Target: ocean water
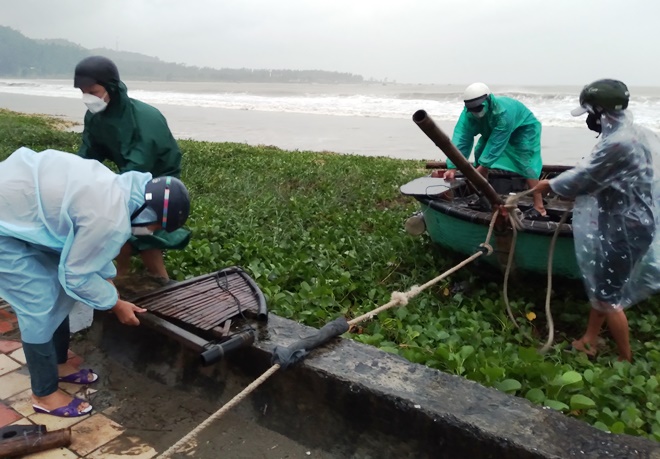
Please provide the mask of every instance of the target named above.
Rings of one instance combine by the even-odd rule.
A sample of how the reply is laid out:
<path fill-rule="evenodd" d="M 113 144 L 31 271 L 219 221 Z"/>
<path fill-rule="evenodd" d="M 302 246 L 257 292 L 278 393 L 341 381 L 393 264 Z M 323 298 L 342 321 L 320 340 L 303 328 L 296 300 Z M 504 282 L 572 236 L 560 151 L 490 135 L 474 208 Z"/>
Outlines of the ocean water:
<path fill-rule="evenodd" d="M 130 96 L 154 105 L 165 105 L 319 115 L 394 118 L 407 119 L 421 106 L 438 121 L 455 121 L 462 108 L 462 87 L 450 85 L 393 85 L 373 84 L 351 85 L 318 85 L 162 82 L 129 82 Z M 560 127 L 583 127 L 583 119 L 571 117 L 569 111 L 578 105 L 579 87 L 503 87 L 492 87 L 494 93 L 515 98 L 524 103 L 545 126 Z M 0 93 L 6 93 L 50 97 L 80 98 L 80 92 L 67 80 L 0 80 Z M 655 130 L 660 130 L 660 88 L 631 88 L 632 98 L 630 106 L 638 122 Z"/>
<path fill-rule="evenodd" d="M 420 85 L 376 84 L 340 85 L 168 82 L 128 81 L 129 95 L 162 109 L 176 137 L 216 141 L 230 141 L 274 145 L 282 148 L 425 159 L 444 159 L 410 121 L 412 113 L 423 108 L 449 135 L 462 109 L 462 85 Z M 584 117 L 572 117 L 569 112 L 577 106 L 580 87 L 533 87 L 493 86 L 493 93 L 514 97 L 527 105 L 542 123 L 544 158 L 556 163 L 572 163 L 586 154 L 595 139 L 585 128 Z M 80 91 L 72 87 L 71 80 L 6 80 L 0 80 L 0 107 L 21 111 L 62 115 L 80 123 L 85 111 L 80 100 Z M 632 100 L 630 106 L 638 123 L 660 132 L 660 88 L 631 88 Z"/>

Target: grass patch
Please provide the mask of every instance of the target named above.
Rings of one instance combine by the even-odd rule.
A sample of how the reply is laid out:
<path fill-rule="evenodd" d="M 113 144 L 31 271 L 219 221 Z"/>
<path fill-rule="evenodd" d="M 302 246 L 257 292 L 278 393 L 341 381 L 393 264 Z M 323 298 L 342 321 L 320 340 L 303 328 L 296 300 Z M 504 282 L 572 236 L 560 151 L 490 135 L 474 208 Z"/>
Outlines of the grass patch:
<path fill-rule="evenodd" d="M 402 223 L 417 208 L 416 201 L 399 196 L 399 186 L 424 173 L 422 162 L 322 153 L 284 151 L 274 147 L 253 147 L 242 144 L 179 141 L 184 154 L 183 176 L 194 201 L 189 224 L 194 237 L 187 250 L 168 252 L 166 262 L 171 273 L 180 280 L 236 264 L 242 266 L 257 280 L 275 314 L 318 327 L 341 314 L 353 317 L 388 301 L 393 290 L 404 291 L 429 280 L 453 266 L 458 258 L 433 246 L 426 237 L 414 238 L 403 232 Z M 456 374 L 545 405 L 590 423 L 603 430 L 660 439 L 660 344 L 658 340 L 658 300 L 647 301 L 629 310 L 634 364 L 617 362 L 614 350 L 608 346 L 593 363 L 581 355 L 563 352 L 567 342 L 583 331 L 589 308 L 580 284 L 556 279 L 553 306 L 558 344 L 543 357 L 536 350 L 546 337 L 544 310 L 545 278 L 524 278 L 511 285 L 510 299 L 522 330 L 516 329 L 507 318 L 501 296 L 501 275 L 486 277 L 475 266 L 463 270 L 412 300 L 408 306 L 385 312 L 378 319 L 364 324 L 351 338 L 400 355 L 415 362 Z M 48 148 L 77 152 L 80 134 L 60 131 L 50 119 L 0 111 L 0 154 L 2 158 L 24 145 L 38 151 Z M 538 317 L 531 321 L 526 318 L 531 311 Z"/>

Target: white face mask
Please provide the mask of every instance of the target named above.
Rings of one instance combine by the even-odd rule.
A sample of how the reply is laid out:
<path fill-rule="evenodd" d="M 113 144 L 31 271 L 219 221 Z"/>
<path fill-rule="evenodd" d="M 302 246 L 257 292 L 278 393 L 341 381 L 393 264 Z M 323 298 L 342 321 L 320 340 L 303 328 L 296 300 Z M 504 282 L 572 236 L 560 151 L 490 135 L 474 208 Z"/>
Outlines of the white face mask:
<path fill-rule="evenodd" d="M 148 227 L 141 226 L 137 227 L 131 227 L 132 235 L 137 236 L 142 236 L 151 235 L 153 234 L 153 230 L 149 229 Z"/>
<path fill-rule="evenodd" d="M 91 94 L 83 94 L 82 97 L 83 102 L 87 107 L 90 112 L 94 114 L 101 112 L 106 109 L 108 103 L 103 99 Z M 103 96 L 104 98 L 107 94 L 107 91 Z"/>
<path fill-rule="evenodd" d="M 477 118 L 483 118 L 485 115 L 487 110 L 483 109 L 481 111 L 477 112 L 471 112 L 473 116 L 474 116 Z"/>

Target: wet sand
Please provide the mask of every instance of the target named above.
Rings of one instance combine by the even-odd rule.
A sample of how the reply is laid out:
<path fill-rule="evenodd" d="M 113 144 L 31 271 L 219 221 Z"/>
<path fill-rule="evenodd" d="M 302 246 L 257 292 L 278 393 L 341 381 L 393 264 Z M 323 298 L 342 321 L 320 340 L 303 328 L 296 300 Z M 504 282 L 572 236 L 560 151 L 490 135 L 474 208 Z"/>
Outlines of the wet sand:
<path fill-rule="evenodd" d="M 404 159 L 445 160 L 444 156 L 411 120 L 363 117 L 349 117 L 254 111 L 168 105 L 157 105 L 165 116 L 176 138 L 220 142 L 235 142 L 253 145 L 272 145 L 288 150 L 331 151 L 339 153 L 372 156 L 384 156 Z M 595 135 L 586 129 L 547 127 L 543 129 L 542 146 L 544 163 L 572 165 L 588 153 L 596 142 Z M 67 98 L 34 96 L 0 93 L 0 107 L 21 112 L 54 115 L 82 124 L 85 108 L 80 100 Z M 439 127 L 449 134 L 453 131 L 454 123 L 438 122 Z M 80 124 L 74 130 L 82 130 Z"/>

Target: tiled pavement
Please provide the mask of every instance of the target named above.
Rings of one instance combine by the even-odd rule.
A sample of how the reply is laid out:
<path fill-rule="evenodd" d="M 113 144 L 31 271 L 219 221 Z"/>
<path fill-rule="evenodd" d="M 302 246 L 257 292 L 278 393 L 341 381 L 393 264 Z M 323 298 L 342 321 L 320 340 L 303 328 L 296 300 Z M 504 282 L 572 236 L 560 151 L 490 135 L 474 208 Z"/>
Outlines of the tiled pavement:
<path fill-rule="evenodd" d="M 72 433 L 72 444 L 67 448 L 57 448 L 23 457 L 31 459 L 73 459 L 81 457 L 95 459 L 112 459 L 119 458 L 146 459 L 154 457 L 157 452 L 139 438 L 125 434 L 123 427 L 110 419 L 102 412 L 93 411 L 87 416 L 72 418 L 62 418 L 34 412 L 31 401 L 30 382 L 24 355 L 18 334 L 15 315 L 0 302 L 0 428 L 9 425 L 21 425 L 38 424 L 45 425 L 48 431 L 71 427 Z M 71 384 L 60 384 L 60 388 L 81 398 L 87 398 L 96 391 L 90 387 Z M 70 351 L 69 362 L 77 367 L 82 363 L 82 359 Z"/>

